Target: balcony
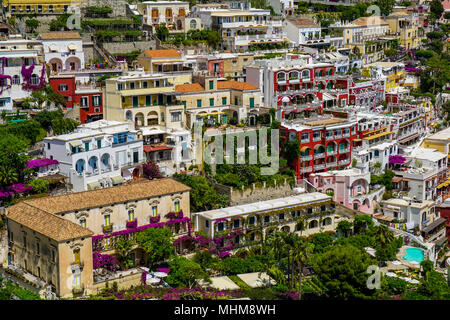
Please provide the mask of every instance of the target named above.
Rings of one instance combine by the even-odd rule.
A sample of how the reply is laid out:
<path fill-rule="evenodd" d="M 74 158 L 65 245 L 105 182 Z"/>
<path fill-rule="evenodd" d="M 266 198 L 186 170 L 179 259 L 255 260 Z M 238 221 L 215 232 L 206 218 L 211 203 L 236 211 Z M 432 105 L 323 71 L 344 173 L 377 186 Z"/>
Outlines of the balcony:
<path fill-rule="evenodd" d="M 304 139 L 301 139 L 301 143 L 309 143 L 310 141 L 310 139 L 308 138 Z"/>
<path fill-rule="evenodd" d="M 337 134 L 333 137 L 335 137 L 335 139 L 339 139 L 342 138 L 342 134 Z"/>
<path fill-rule="evenodd" d="M 84 287 L 83 285 L 77 288 L 73 288 L 72 291 L 73 295 L 82 295 L 84 292 Z"/>
<path fill-rule="evenodd" d="M 112 223 L 108 225 L 102 225 L 102 229 L 104 234 L 106 234 L 112 232 L 113 228 L 113 223 Z"/>
<path fill-rule="evenodd" d="M 350 159 L 345 159 L 347 160 L 341 160 L 339 161 L 339 165 L 346 165 L 350 163 Z"/>
<path fill-rule="evenodd" d="M 313 141 L 316 142 L 321 140 L 321 136 L 315 136 L 314 138 L 313 136 Z"/>
<path fill-rule="evenodd" d="M 301 167 L 300 170 L 301 168 L 301 173 L 307 173 L 312 172 L 312 167 Z"/>
<path fill-rule="evenodd" d="M 328 151 L 327 149 L 327 156 L 329 156 L 337 154 L 337 151 L 336 150 L 332 150 Z"/>
<path fill-rule="evenodd" d="M 80 270 L 84 268 L 84 262 L 82 262 L 78 260 L 79 261 L 73 261 L 75 262 L 71 263 L 71 269 L 74 270 L 77 266 Z"/>
<path fill-rule="evenodd" d="M 307 161 L 312 160 L 312 155 L 307 155 L 303 156 L 302 154 L 301 159 L 301 161 Z"/>
<path fill-rule="evenodd" d="M 133 229 L 137 228 L 137 219 L 135 219 L 131 221 L 127 221 L 126 224 L 126 228 L 130 228 Z"/>
<path fill-rule="evenodd" d="M 314 154 L 314 159 L 318 159 L 325 158 L 325 153 L 318 153 Z"/>
<path fill-rule="evenodd" d="M 336 161 L 334 162 L 330 162 L 326 164 L 327 169 L 328 168 L 332 167 L 336 167 L 337 166 L 337 162 Z"/>
<path fill-rule="evenodd" d="M 346 137 L 350 137 L 350 132 L 344 132 L 343 135 L 344 139 Z"/>
<path fill-rule="evenodd" d="M 339 149 L 339 153 L 346 153 L 350 152 L 350 148 L 348 147 L 344 149 Z"/>
<path fill-rule="evenodd" d="M 326 138 L 327 141 L 330 141 L 334 139 L 334 137 L 332 135 L 330 136 L 327 135 Z"/>
<path fill-rule="evenodd" d="M 325 164 L 316 164 L 318 165 L 314 165 L 314 170 L 320 170 L 325 169 Z"/>

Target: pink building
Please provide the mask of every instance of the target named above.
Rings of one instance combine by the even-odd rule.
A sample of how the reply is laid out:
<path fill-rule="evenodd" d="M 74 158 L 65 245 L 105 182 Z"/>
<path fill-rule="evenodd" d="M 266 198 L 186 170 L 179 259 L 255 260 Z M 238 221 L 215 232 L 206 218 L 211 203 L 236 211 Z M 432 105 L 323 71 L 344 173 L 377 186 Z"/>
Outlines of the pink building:
<path fill-rule="evenodd" d="M 308 181 L 320 192 L 331 194 L 333 194 L 333 200 L 351 209 L 358 210 L 367 214 L 373 214 L 375 211 L 377 201 L 380 201 L 385 190 L 384 186 L 375 186 L 373 189 L 370 185 L 370 173 L 361 173 L 361 170 L 354 168 L 352 169 L 314 173 L 309 176 Z"/>

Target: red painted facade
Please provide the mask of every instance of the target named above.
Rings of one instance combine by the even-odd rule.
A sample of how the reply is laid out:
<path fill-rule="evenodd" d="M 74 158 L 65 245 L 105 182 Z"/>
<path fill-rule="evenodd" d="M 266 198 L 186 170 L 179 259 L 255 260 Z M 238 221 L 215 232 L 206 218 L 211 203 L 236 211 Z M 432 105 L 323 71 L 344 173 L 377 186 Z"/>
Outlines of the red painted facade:
<path fill-rule="evenodd" d="M 222 59 L 219 59 L 215 60 L 210 60 L 208 61 L 208 65 L 207 67 L 210 74 L 220 77 L 224 77 L 224 60 Z"/>
<path fill-rule="evenodd" d="M 441 213 L 440 214 L 441 217 L 446 219 L 447 220 L 446 229 L 446 235 L 449 242 L 450 244 L 450 207 L 443 206 L 441 207 L 437 206 L 436 209 L 437 210 Z"/>
<path fill-rule="evenodd" d="M 80 106 L 79 110 L 80 110 L 79 118 L 81 123 L 90 122 L 103 119 L 103 98 L 101 90 L 93 88 L 82 88 L 80 85 L 77 89 L 74 76 L 68 77 L 62 76 L 60 77 L 52 77 L 49 82 L 53 90 L 57 92 L 66 98 L 67 102 L 65 109 L 72 109 L 76 105 Z M 86 104 L 83 106 L 81 104 L 82 98 Z"/>
<path fill-rule="evenodd" d="M 300 151 L 298 160 L 291 164 L 295 169 L 298 179 L 305 179 L 312 173 L 323 172 L 338 169 L 344 167 L 349 167 L 351 164 L 351 154 L 353 141 L 358 135 L 357 123 L 344 123 L 338 126 L 340 127 L 335 129 L 330 126 L 329 128 L 323 127 L 313 127 L 299 131 L 295 129 L 290 128 L 280 125 L 280 137 L 286 141 L 290 136 L 295 137 L 300 140 Z"/>

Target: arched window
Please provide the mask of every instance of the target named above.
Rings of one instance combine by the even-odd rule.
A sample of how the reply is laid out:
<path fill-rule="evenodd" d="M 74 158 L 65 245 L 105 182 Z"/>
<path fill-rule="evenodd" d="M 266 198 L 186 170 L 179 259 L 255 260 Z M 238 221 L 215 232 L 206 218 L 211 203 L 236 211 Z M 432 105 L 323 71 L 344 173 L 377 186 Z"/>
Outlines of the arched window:
<path fill-rule="evenodd" d="M 20 84 L 20 77 L 18 75 L 14 75 L 12 78 L 12 83 L 13 85 L 17 85 Z"/>
<path fill-rule="evenodd" d="M 83 159 L 79 159 L 76 163 L 75 168 L 78 174 L 80 174 L 84 171 L 85 167 L 85 161 Z"/>
<path fill-rule="evenodd" d="M 135 219 L 134 210 L 135 209 L 131 208 L 129 209 L 128 210 L 128 221 L 134 221 Z"/>
<path fill-rule="evenodd" d="M 298 79 L 299 73 L 296 71 L 292 71 L 291 73 L 290 71 L 289 78 L 290 80 L 294 80 Z"/>
<path fill-rule="evenodd" d="M 180 201 L 178 200 L 177 199 L 174 203 L 174 210 L 175 212 L 179 212 L 180 210 Z"/>
<path fill-rule="evenodd" d="M 133 118 L 132 113 L 129 109 L 126 113 L 126 120 L 131 120 L 132 122 Z"/>
<path fill-rule="evenodd" d="M 303 70 L 302 73 L 302 79 L 309 78 L 310 78 L 310 70 Z"/>
<path fill-rule="evenodd" d="M 277 75 L 277 80 L 280 81 L 284 81 L 286 80 L 286 76 L 284 72 L 279 72 Z"/>
<path fill-rule="evenodd" d="M 34 85 L 38 85 L 40 81 L 39 82 L 39 78 L 36 74 L 32 74 L 30 81 L 31 84 Z"/>
<path fill-rule="evenodd" d="M 190 29 L 197 29 L 197 24 L 196 20 L 191 20 L 190 23 Z"/>

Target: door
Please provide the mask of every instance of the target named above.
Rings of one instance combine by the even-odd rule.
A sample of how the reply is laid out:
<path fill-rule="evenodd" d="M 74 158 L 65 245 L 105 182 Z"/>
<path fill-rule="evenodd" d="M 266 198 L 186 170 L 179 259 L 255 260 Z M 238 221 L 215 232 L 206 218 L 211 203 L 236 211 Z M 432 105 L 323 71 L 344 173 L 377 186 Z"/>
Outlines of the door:
<path fill-rule="evenodd" d="M 133 107 L 138 107 L 138 98 L 137 96 L 133 96 L 132 99 Z"/>

